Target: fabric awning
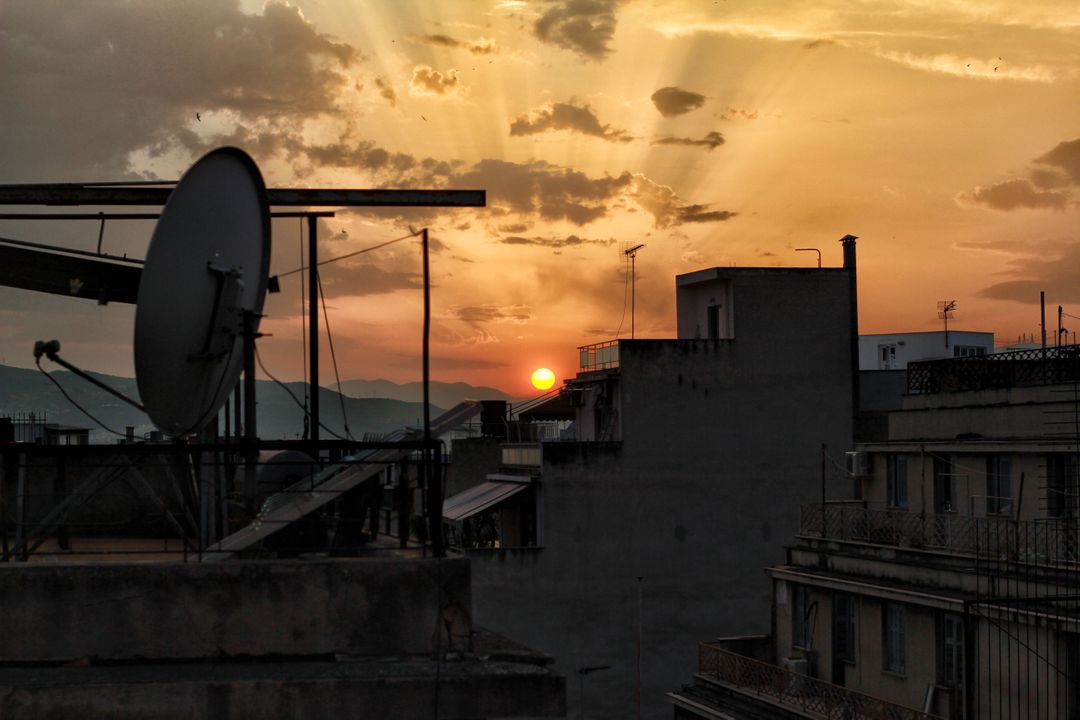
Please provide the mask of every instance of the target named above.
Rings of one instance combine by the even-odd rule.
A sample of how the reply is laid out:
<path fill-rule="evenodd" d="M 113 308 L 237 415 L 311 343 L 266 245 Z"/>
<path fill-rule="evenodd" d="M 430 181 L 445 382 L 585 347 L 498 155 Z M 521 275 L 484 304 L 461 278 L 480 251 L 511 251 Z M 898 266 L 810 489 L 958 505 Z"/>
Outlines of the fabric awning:
<path fill-rule="evenodd" d="M 488 481 L 454 495 L 444 500 L 443 509 L 443 519 L 451 521 L 460 521 L 472 516 L 492 507 L 529 487 L 530 483 L 495 481 Z"/>

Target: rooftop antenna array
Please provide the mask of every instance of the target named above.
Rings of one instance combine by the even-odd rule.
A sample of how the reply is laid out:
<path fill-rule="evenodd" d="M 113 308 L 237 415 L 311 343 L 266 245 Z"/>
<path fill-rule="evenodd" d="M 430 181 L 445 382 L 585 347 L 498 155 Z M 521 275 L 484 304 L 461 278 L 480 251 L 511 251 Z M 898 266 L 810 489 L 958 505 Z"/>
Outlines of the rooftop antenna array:
<path fill-rule="evenodd" d="M 938 302 L 937 306 L 938 310 L 938 318 L 944 321 L 945 343 L 945 347 L 949 348 L 948 324 L 948 320 L 954 316 L 954 312 L 956 308 L 956 300 L 943 300 Z"/>
<path fill-rule="evenodd" d="M 645 247 L 645 244 L 638 244 L 624 250 L 624 254 L 631 260 L 631 317 L 632 321 L 631 340 L 635 337 L 636 294 L 636 258 L 637 252 Z"/>

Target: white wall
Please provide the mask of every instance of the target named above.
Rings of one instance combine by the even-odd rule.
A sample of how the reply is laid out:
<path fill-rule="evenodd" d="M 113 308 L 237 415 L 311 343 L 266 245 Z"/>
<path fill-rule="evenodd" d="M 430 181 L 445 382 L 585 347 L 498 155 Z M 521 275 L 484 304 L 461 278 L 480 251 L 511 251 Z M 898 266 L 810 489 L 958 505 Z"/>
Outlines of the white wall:
<path fill-rule="evenodd" d="M 944 331 L 876 334 L 859 335 L 859 370 L 905 369 L 910 361 L 950 358 L 955 356 L 957 346 L 980 347 L 987 355 L 994 351 L 994 333 L 950 330 L 948 334 L 948 346 L 946 346 Z M 882 360 L 882 346 L 893 347 L 896 355 L 890 357 L 891 364 L 885 364 Z"/>

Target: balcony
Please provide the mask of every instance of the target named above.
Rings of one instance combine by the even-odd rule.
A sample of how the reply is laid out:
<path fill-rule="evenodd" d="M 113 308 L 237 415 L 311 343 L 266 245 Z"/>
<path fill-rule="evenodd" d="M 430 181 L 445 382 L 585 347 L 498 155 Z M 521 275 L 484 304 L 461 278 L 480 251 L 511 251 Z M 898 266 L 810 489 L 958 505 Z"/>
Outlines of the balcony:
<path fill-rule="evenodd" d="M 951 514 L 922 514 L 900 509 L 874 509 L 857 502 L 805 505 L 801 508 L 800 535 L 897 547 L 935 551 L 1028 563 L 1073 566 L 1080 564 L 1080 522 L 1070 518 L 1018 521 L 1009 517 L 989 516 L 979 517 Z"/>
<path fill-rule="evenodd" d="M 720 685 L 759 702 L 770 704 L 808 718 L 827 720 L 838 718 L 850 718 L 862 720 L 940 720 L 939 716 L 896 704 L 770 664 L 728 651 L 716 644 L 700 642 L 698 677 Z"/>
<path fill-rule="evenodd" d="M 907 369 L 907 393 L 912 394 L 924 394 L 1047 385 L 1076 382 L 1080 377 L 1080 344 L 1054 348 L 1027 350 L 909 363 Z"/>
<path fill-rule="evenodd" d="M 619 368 L 619 340 L 613 340 L 579 347 L 579 372 L 583 372 L 606 369 Z"/>

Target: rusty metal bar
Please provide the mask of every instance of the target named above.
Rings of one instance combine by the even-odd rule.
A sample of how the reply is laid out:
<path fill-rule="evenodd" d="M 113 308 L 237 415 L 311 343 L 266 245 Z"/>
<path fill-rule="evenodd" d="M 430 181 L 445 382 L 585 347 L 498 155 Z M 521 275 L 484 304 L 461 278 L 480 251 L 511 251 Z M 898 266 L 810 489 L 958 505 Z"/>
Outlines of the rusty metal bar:
<path fill-rule="evenodd" d="M 267 194 L 269 205 L 299 207 L 482 207 L 486 205 L 486 190 L 426 190 L 356 189 L 269 188 Z M 0 205 L 36 205 L 163 206 L 171 193 L 172 187 L 128 186 L 95 186 L 79 184 L 35 184 L 31 185 L 0 185 Z"/>

